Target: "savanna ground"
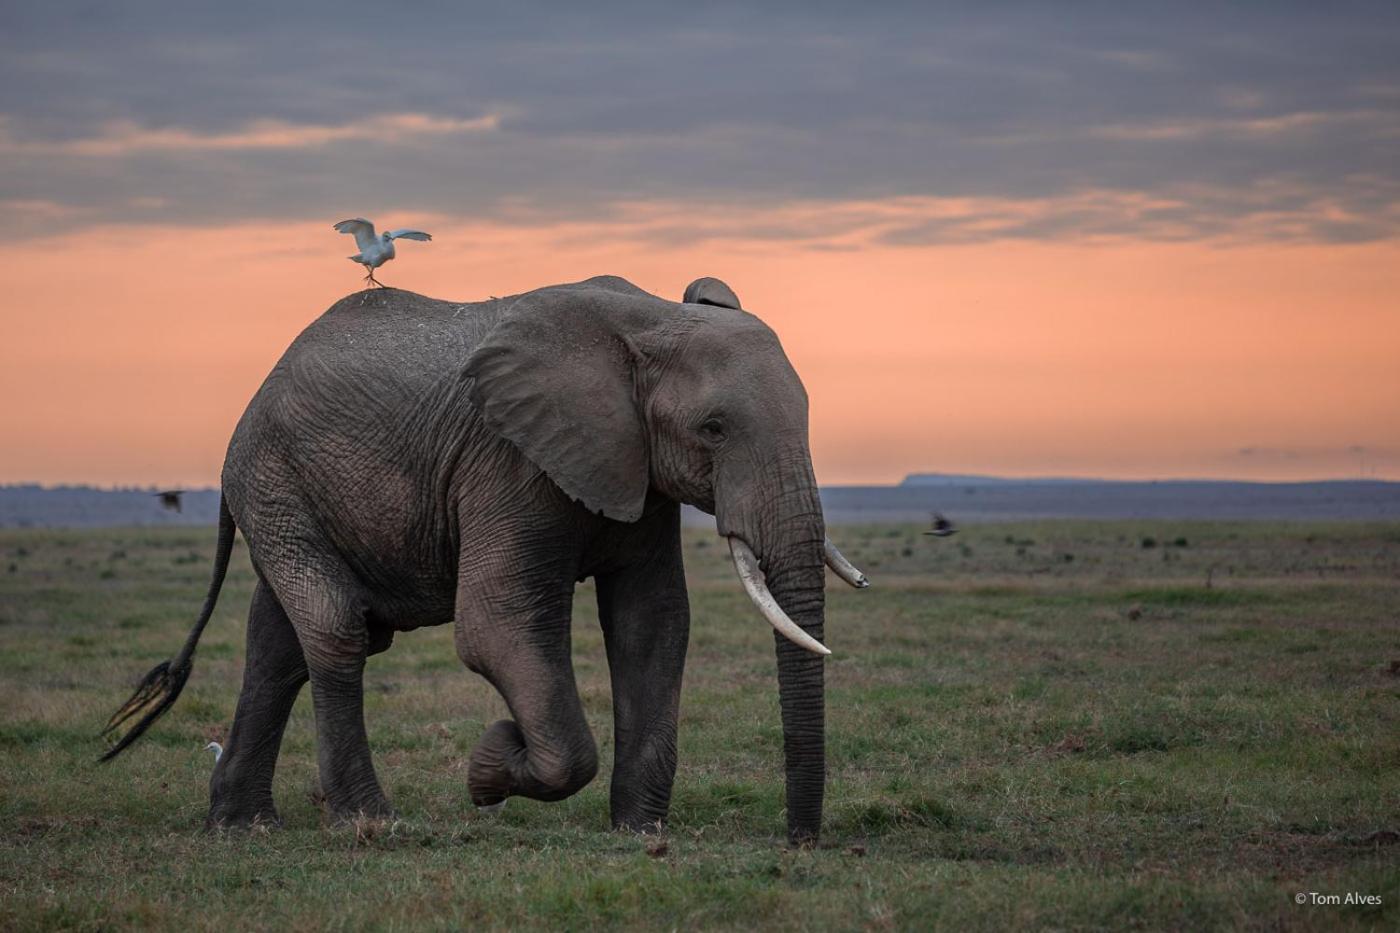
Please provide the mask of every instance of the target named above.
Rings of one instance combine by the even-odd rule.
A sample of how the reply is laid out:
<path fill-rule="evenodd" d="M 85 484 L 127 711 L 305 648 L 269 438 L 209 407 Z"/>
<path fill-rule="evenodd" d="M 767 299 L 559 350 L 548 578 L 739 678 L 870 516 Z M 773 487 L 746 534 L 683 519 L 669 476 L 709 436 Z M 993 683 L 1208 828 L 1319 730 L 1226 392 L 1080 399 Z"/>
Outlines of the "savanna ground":
<path fill-rule="evenodd" d="M 1055 522 L 974 527 L 941 541 L 907 527 L 836 528 L 842 547 L 876 582 L 862 593 L 830 581 L 828 627 L 829 786 L 822 847 L 795 852 L 783 844 L 781 748 L 771 633 L 746 600 L 713 533 L 686 533 L 694 617 L 671 826 L 665 841 L 606 831 L 612 729 L 607 673 L 590 585 L 578 588 L 574 651 L 580 690 L 604 760 L 598 781 L 563 804 L 513 799 L 499 817 L 478 816 L 465 794 L 466 759 L 484 725 L 507 714 L 500 697 L 457 662 L 448 627 L 410 632 L 368 666 L 367 722 L 382 781 L 402 816 L 399 823 L 325 826 L 318 805 L 309 691 L 298 701 L 276 776 L 283 830 L 210 836 L 201 831 L 212 759 L 203 744 L 223 737 L 235 707 L 252 575 L 241 545 L 189 685 L 175 709 L 118 761 L 98 766 L 95 733 L 142 673 L 177 649 L 199 606 L 213 553 L 213 530 L 0 531 L 0 927 L 82 928 L 754 928 L 1395 928 L 1400 915 L 1400 525 Z M 1295 904 L 1296 893 L 1379 895 L 1382 906 Z"/>

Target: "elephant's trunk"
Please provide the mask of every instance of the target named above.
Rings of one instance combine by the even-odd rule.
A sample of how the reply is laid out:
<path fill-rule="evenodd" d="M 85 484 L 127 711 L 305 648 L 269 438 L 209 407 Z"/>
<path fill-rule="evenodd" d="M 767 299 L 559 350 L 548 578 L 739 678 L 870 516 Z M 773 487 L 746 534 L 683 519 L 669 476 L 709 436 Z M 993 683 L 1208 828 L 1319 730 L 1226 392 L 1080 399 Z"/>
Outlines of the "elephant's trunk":
<path fill-rule="evenodd" d="M 748 503 L 757 509 L 739 513 L 746 521 L 730 523 L 721 509 L 720 531 L 742 541 L 734 549 L 741 576 L 745 575 L 741 556 L 751 549 L 757 553 L 767 592 L 792 629 L 788 631 L 774 622 L 781 713 L 784 736 L 789 841 L 795 844 L 812 843 L 819 836 L 825 781 L 823 655 L 818 652 L 824 629 L 825 531 L 817 489 L 805 451 L 799 462 L 801 467 L 776 481 L 777 490 Z"/>
<path fill-rule="evenodd" d="M 823 802 L 825 774 L 824 725 L 824 675 L 823 658 L 775 634 L 781 714 L 784 736 L 789 840 L 795 844 L 815 842 L 819 834 Z M 768 585 L 781 608 L 808 636 L 820 642 L 824 636 L 824 571 L 822 548 L 824 538 L 819 502 L 815 507 L 815 520 L 793 520 L 780 530 L 780 543 L 769 552 L 764 567 Z"/>

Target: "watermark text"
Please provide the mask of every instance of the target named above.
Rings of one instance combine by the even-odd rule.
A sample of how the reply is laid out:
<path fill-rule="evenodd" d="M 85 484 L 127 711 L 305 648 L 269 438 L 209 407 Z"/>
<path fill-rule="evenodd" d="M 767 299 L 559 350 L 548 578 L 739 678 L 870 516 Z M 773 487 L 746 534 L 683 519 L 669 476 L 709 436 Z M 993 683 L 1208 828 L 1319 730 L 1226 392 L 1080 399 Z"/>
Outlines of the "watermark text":
<path fill-rule="evenodd" d="M 1306 905 L 1342 906 L 1348 905 L 1359 906 L 1382 906 L 1382 900 L 1381 895 L 1366 894 L 1359 892 L 1348 892 L 1337 894 L 1314 892 L 1299 892 L 1294 896 L 1295 904 Z"/>

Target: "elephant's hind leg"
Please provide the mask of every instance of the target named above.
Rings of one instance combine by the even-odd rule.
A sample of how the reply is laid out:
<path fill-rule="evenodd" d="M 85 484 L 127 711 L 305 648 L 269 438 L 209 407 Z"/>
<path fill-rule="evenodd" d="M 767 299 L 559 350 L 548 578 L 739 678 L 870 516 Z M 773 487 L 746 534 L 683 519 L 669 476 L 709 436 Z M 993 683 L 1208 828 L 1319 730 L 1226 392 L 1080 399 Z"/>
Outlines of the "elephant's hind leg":
<path fill-rule="evenodd" d="M 369 652 L 387 647 L 387 639 L 371 645 L 366 605 L 352 576 L 341 567 L 327 568 L 328 562 L 283 564 L 268 576 L 293 626 L 307 663 L 315 712 L 320 781 L 332 819 L 391 816 L 393 812 L 373 769 L 363 716 L 363 672 Z"/>
<path fill-rule="evenodd" d="M 299 691 L 308 679 L 307 665 L 291 623 L 267 584 L 260 581 L 255 589 L 249 613 L 244 681 L 231 731 L 210 781 L 210 808 L 207 820 L 208 827 L 279 823 L 272 794 L 273 777 L 285 726 Z"/>

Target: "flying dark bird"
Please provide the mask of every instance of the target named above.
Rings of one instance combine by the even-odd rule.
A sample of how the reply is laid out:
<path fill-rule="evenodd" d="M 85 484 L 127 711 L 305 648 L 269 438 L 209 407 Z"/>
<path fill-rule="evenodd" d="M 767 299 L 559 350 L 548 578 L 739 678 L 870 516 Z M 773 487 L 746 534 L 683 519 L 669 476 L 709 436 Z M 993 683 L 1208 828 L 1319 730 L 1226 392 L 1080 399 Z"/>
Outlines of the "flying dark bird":
<path fill-rule="evenodd" d="M 957 529 L 952 522 L 939 513 L 935 512 L 931 514 L 932 526 L 930 530 L 923 532 L 924 535 L 940 537 L 946 537 L 956 533 Z"/>
<path fill-rule="evenodd" d="M 362 217 L 341 221 L 333 226 L 336 231 L 354 236 L 360 252 L 347 258 L 364 266 L 367 271 L 366 282 L 383 287 L 374 276 L 374 270 L 395 257 L 396 252 L 393 241 L 400 238 L 431 242 L 431 234 L 411 229 L 399 229 L 376 235 L 373 223 Z"/>
<path fill-rule="evenodd" d="M 152 494 L 159 499 L 162 507 L 167 510 L 172 510 L 182 514 L 182 498 L 183 490 L 169 490 Z"/>

